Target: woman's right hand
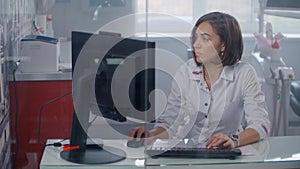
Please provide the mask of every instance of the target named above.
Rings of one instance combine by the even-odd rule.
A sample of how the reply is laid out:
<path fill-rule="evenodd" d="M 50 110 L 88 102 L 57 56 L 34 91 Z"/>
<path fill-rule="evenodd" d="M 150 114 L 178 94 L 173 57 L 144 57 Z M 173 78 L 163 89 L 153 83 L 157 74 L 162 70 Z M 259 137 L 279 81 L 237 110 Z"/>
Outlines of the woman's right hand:
<path fill-rule="evenodd" d="M 152 133 L 143 126 L 134 128 L 129 132 L 128 137 L 129 137 L 128 140 L 132 140 L 132 139 L 136 138 L 136 141 L 139 141 L 141 138 L 143 134 L 145 138 L 144 144 L 145 143 L 146 145 L 152 142 L 154 138 L 153 137 L 153 133 Z"/>
<path fill-rule="evenodd" d="M 168 135 L 165 129 L 161 127 L 155 127 L 154 129 L 150 130 L 149 130 L 144 126 L 140 126 L 142 127 L 138 127 L 134 128 L 129 132 L 128 137 L 129 137 L 128 140 L 131 140 L 135 138 L 136 137 L 138 142 L 140 140 L 143 134 L 144 134 L 145 138 L 145 142 L 144 140 L 145 145 L 146 145 L 150 144 L 153 140 L 159 138 L 163 139 L 167 139 L 168 137 Z"/>

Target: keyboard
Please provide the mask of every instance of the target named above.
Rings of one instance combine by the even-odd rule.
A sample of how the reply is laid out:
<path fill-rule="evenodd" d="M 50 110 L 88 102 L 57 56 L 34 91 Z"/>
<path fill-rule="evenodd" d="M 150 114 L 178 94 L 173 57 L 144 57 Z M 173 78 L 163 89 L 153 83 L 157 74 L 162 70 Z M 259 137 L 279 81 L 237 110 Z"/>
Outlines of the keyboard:
<path fill-rule="evenodd" d="M 151 147 L 146 147 L 145 152 L 148 155 L 154 158 L 161 157 L 183 158 L 220 158 L 235 159 L 240 156 L 241 156 L 242 153 L 241 153 L 240 149 L 234 148 L 236 149 L 223 149 L 215 148 L 207 149 L 209 148 L 189 147 L 173 147 L 169 148 L 163 147 L 153 147 L 149 146 Z"/>

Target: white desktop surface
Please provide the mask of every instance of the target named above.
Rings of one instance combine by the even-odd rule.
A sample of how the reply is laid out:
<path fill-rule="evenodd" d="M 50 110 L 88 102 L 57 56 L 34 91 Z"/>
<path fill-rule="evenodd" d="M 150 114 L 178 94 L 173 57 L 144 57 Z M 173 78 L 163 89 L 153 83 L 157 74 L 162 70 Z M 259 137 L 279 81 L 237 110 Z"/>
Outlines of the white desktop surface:
<path fill-rule="evenodd" d="M 232 169 L 237 168 L 244 168 L 242 169 L 251 168 L 300 168 L 300 136 L 286 136 L 282 137 L 271 137 L 254 144 L 242 147 L 241 148 L 243 154 L 242 157 L 234 160 L 226 159 L 205 159 L 171 158 L 144 158 L 144 147 L 136 148 L 130 148 L 126 146 L 126 140 L 104 140 L 104 145 L 119 148 L 125 151 L 127 155 L 127 158 L 121 161 L 115 163 L 98 165 L 85 165 L 72 163 L 64 160 L 59 156 L 62 149 L 51 146 L 46 147 L 44 151 L 40 166 L 41 169 L 76 168 L 87 168 L 91 169 L 98 168 L 162 168 L 213 168 L 228 168 Z M 54 142 L 59 140 L 48 140 L 48 143 Z"/>

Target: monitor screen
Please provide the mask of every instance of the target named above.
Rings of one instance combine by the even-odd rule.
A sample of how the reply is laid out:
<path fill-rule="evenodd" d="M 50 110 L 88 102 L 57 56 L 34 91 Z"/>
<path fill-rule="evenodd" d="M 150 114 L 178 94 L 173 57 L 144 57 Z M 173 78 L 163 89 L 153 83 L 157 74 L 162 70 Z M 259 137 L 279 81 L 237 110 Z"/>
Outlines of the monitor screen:
<path fill-rule="evenodd" d="M 88 69 L 95 78 L 94 84 L 90 84 L 93 88 L 91 95 L 95 94 L 96 100 L 89 100 L 89 108 L 91 112 L 109 119 L 122 122 L 126 121 L 126 117 L 134 118 L 145 121 L 152 121 L 155 119 L 154 114 L 154 98 L 149 96 L 150 92 L 155 89 L 155 71 L 154 67 L 155 63 L 155 43 L 147 41 L 127 38 L 122 38 L 118 33 L 112 33 L 102 32 L 98 35 L 94 35 L 90 33 L 80 32 L 72 32 L 72 66 L 73 78 L 74 76 L 74 69 L 76 66 L 80 73 L 73 79 L 73 89 L 78 80 L 78 76 L 86 76 L 86 73 L 82 73 L 82 70 Z M 101 39 L 105 42 L 106 46 L 101 47 Z M 80 55 L 81 59 L 79 64 L 77 60 Z M 92 42 L 92 44 L 87 44 L 87 41 Z M 125 81 L 128 84 L 126 88 Z M 98 62 L 94 61 L 98 58 Z M 99 109 L 95 108 L 96 105 Z"/>
<path fill-rule="evenodd" d="M 70 141 L 70 146 L 79 146 L 80 150 L 76 151 L 62 152 L 61 157 L 72 162 L 87 163 L 107 163 L 107 161 L 116 161 L 121 159 L 123 155 L 108 155 L 107 151 L 99 151 L 99 158 L 95 158 L 101 162 L 96 162 L 92 161 L 94 154 L 90 157 L 86 154 L 89 152 L 86 143 L 87 137 L 87 131 L 90 125 L 89 117 L 91 113 L 113 120 L 124 122 L 128 116 L 147 121 L 153 121 L 155 114 L 154 97 L 149 96 L 150 92 L 155 88 L 155 71 L 154 67 L 155 61 L 155 43 L 147 41 L 127 38 L 122 38 L 119 34 L 109 33 L 103 33 L 95 34 L 89 33 L 72 31 L 72 78 L 73 98 L 75 109 L 73 118 L 72 131 Z M 114 148 L 113 152 L 117 152 Z M 121 152 L 118 154 L 125 154 Z"/>
<path fill-rule="evenodd" d="M 149 121 L 154 120 L 154 110 L 150 107 L 154 108 L 154 100 L 150 100 L 149 94 L 155 88 L 155 84 L 154 53 L 153 49 L 155 48 L 155 43 L 126 38 L 121 40 L 110 49 L 104 57 L 99 66 L 96 77 L 95 84 L 95 91 L 97 103 L 100 110 L 99 115 L 110 119 L 122 122 L 122 121 L 126 121 L 126 117 L 136 118 L 140 120 Z M 128 81 L 128 87 L 123 83 Z M 149 59 L 145 59 L 146 54 Z"/>

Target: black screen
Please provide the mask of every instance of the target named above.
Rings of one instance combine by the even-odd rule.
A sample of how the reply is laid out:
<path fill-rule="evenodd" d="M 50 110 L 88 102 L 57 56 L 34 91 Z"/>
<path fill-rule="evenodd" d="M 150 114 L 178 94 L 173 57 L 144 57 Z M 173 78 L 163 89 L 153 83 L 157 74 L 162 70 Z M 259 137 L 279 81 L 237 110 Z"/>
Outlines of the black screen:
<path fill-rule="evenodd" d="M 130 81 L 129 89 L 123 89 L 122 87 L 123 80 L 126 80 L 126 74 L 122 78 L 114 77 L 115 82 L 117 86 L 113 89 L 112 88 L 112 79 L 116 70 L 123 62 L 128 56 L 130 56 L 136 52 L 140 52 L 130 60 L 134 60 L 134 64 L 129 62 L 130 65 L 125 69 L 129 72 L 133 72 L 136 66 L 141 66 L 142 63 L 137 60 L 141 59 L 138 57 L 143 57 L 148 54 L 146 48 L 155 48 L 154 43 L 137 40 L 129 39 L 123 39 L 114 46 L 109 50 L 100 64 L 97 73 L 95 81 L 95 88 L 96 98 L 99 109 L 102 116 L 116 121 L 126 121 L 126 117 L 124 117 L 124 114 L 131 117 L 141 119 L 139 118 L 145 116 L 144 112 L 148 114 L 154 114 L 154 112 L 149 112 L 150 107 L 155 105 L 151 105 L 148 96 L 155 87 L 155 72 L 153 68 L 146 69 L 142 71 L 136 73 L 134 77 Z M 133 106 L 133 109 L 129 107 L 124 103 L 118 108 L 116 108 L 112 96 L 111 90 L 122 90 L 126 90 L 125 94 L 129 96 L 130 102 Z M 153 64 L 154 56 L 148 56 L 153 59 L 149 62 Z M 142 114 L 137 114 L 142 111 Z"/>
<path fill-rule="evenodd" d="M 109 119 L 122 122 L 127 120 L 126 119 L 125 115 L 144 120 L 149 119 L 154 119 L 154 110 L 149 111 L 150 107 L 154 108 L 154 99 L 150 101 L 149 94 L 155 87 L 155 72 L 154 68 L 155 60 L 155 52 L 146 49 L 155 49 L 155 43 L 146 41 L 126 38 L 121 38 L 119 34 L 109 33 L 94 35 L 90 33 L 80 32 L 72 32 L 72 72 L 74 73 L 75 64 L 76 64 L 78 56 L 86 57 L 82 55 L 89 55 L 89 60 L 93 60 L 98 57 L 103 57 L 97 69 L 97 73 L 95 75 L 95 83 L 93 84 L 94 90 L 96 98 L 96 102 L 94 104 L 92 101 L 89 103 L 92 113 L 102 116 Z M 123 60 L 130 56 L 134 63 L 126 67 L 126 71 L 130 72 L 134 71 L 137 67 L 150 67 L 136 73 L 132 79 L 126 79 L 126 76 L 121 79 L 115 78 L 115 83 L 120 85 L 112 89 L 112 79 L 117 68 L 121 65 Z M 86 43 L 92 36 L 98 40 L 104 37 L 106 39 L 110 37 L 114 39 L 117 43 L 107 50 L 104 51 L 96 45 L 91 45 L 87 46 Z M 126 104 L 122 104 L 117 108 L 113 100 L 111 90 L 125 90 L 125 95 L 129 96 L 130 103 L 134 109 Z M 130 80 L 130 84 L 128 89 L 123 89 L 122 87 L 123 80 Z M 94 64 L 93 61 L 85 61 L 85 64 Z M 94 108 L 95 104 L 97 104 L 100 111 Z M 82 52 L 83 48 L 89 51 Z M 90 67 L 90 65 L 88 65 L 83 68 Z M 146 54 L 148 59 L 145 59 Z"/>

